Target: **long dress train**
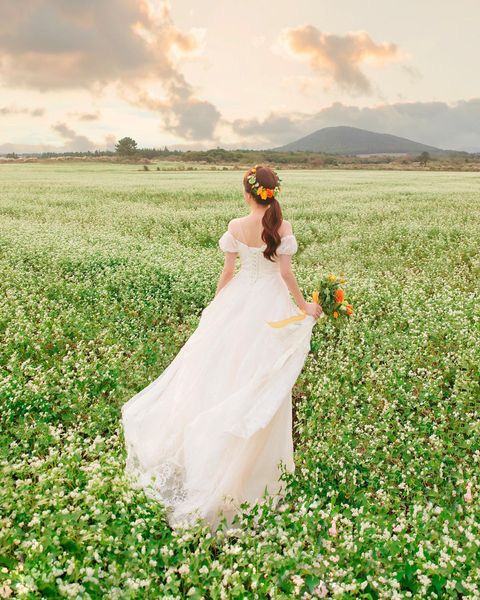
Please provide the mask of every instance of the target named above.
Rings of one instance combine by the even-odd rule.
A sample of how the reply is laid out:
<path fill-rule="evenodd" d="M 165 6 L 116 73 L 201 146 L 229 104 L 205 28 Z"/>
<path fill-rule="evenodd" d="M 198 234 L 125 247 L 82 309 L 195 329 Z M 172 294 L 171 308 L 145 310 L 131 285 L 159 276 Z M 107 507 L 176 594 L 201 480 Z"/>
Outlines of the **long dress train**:
<path fill-rule="evenodd" d="M 200 516 L 215 530 L 223 513 L 230 524 L 242 502 L 259 500 L 266 492 L 279 498 L 284 490 L 279 475 L 281 462 L 290 473 L 294 471 L 292 431 L 292 388 L 303 366 L 310 347 L 310 341 L 315 318 L 309 315 L 282 328 L 273 328 L 267 323 L 300 314 L 280 273 L 278 263 L 268 261 L 261 251 L 266 247 L 251 247 L 238 240 L 227 230 L 218 241 L 222 251 L 239 253 L 242 267 L 202 312 L 198 326 L 167 368 L 152 382 L 122 406 L 122 421 L 127 451 L 126 469 L 134 486 L 143 488 L 146 495 L 162 503 L 167 508 L 167 519 L 171 526 L 193 524 Z M 294 254 L 298 248 L 296 237 L 292 234 L 282 238 L 277 254 Z"/>

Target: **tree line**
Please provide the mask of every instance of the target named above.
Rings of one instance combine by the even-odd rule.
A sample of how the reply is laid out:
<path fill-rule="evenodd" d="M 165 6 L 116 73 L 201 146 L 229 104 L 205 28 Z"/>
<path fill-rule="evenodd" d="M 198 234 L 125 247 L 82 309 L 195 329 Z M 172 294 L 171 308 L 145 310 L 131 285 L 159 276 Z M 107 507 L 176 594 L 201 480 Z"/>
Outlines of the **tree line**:
<path fill-rule="evenodd" d="M 311 151 L 284 151 L 243 149 L 229 150 L 219 147 L 207 150 L 172 150 L 165 146 L 161 148 L 139 148 L 136 141 L 131 137 L 126 136 L 118 140 L 114 150 L 102 150 L 75 152 L 45 152 L 32 155 L 41 159 L 60 157 L 81 158 L 91 158 L 110 157 L 125 160 L 158 159 L 187 162 L 196 162 L 213 165 L 224 164 L 234 164 L 243 165 L 264 162 L 279 166 L 294 165 L 300 168 L 322 168 L 336 167 L 344 165 L 375 165 L 397 163 L 408 165 L 414 163 L 424 167 L 429 163 L 447 162 L 452 164 L 463 163 L 477 163 L 480 159 L 480 154 L 471 154 L 464 152 L 457 152 L 451 155 L 433 156 L 426 151 L 417 156 L 413 155 L 400 156 L 390 155 L 378 155 L 364 156 L 331 154 Z M 12 159 L 21 158 L 17 153 L 10 153 L 4 156 Z"/>

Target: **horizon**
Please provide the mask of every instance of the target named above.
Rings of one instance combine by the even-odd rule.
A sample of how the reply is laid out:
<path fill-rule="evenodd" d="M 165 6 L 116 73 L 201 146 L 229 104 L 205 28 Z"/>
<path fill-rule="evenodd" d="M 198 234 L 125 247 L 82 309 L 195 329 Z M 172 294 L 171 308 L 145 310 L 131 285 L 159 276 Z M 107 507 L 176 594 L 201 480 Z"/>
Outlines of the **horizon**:
<path fill-rule="evenodd" d="M 316 152 L 309 150 L 278 150 L 275 148 L 250 148 L 235 146 L 230 147 L 224 146 L 214 146 L 202 148 L 193 148 L 188 146 L 184 149 L 175 145 L 160 147 L 150 147 L 137 145 L 137 150 L 141 152 L 149 150 L 158 151 L 162 151 L 166 148 L 168 152 L 207 152 L 217 150 L 248 152 L 266 152 L 270 151 L 287 152 Z M 325 130 L 338 129 L 347 129 L 360 131 L 364 133 L 369 133 L 381 136 L 384 135 L 411 142 L 417 143 L 428 146 L 419 140 L 415 140 L 401 136 L 396 136 L 391 134 L 350 126 L 339 125 L 325 127 L 310 133 L 302 137 L 308 137 Z M 100 150 L 73 151 L 53 152 L 7 152 L 0 153 L 0 157 L 9 154 L 14 154 L 25 157 L 46 154 L 55 154 L 62 155 L 70 152 L 83 154 L 99 152 L 109 153 L 115 150 Z M 408 152 L 376 152 L 371 153 L 353 153 L 358 156 L 377 155 L 408 155 Z M 464 153 L 472 155 L 478 154 L 478 152 L 472 152 L 453 150 L 446 148 L 431 147 L 433 149 L 448 153 Z M 329 154 L 325 151 L 318 151 L 319 154 Z M 293 143 L 299 140 L 292 140 Z M 351 153 L 345 153 L 346 156 Z"/>

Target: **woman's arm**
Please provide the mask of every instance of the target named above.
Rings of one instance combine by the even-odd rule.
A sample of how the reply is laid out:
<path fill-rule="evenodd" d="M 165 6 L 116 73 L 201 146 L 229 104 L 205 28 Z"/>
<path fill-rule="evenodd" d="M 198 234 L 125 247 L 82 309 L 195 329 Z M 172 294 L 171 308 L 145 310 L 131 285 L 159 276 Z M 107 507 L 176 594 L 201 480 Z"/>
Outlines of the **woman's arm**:
<path fill-rule="evenodd" d="M 224 266 L 219 278 L 216 290 L 215 295 L 216 297 L 219 292 L 234 276 L 236 259 L 238 253 L 233 252 L 225 252 L 224 255 L 225 257 Z"/>
<path fill-rule="evenodd" d="M 278 257 L 281 275 L 294 299 L 298 307 L 302 310 L 306 310 L 307 304 L 299 287 L 295 276 L 292 270 L 291 255 L 281 254 Z"/>
<path fill-rule="evenodd" d="M 299 287 L 295 276 L 292 270 L 292 259 L 291 255 L 285 254 L 280 254 L 278 257 L 281 275 L 294 299 L 299 309 L 306 311 L 309 314 L 317 318 L 322 314 L 323 310 L 319 304 L 312 302 L 307 302 L 304 298 L 302 293 Z"/>

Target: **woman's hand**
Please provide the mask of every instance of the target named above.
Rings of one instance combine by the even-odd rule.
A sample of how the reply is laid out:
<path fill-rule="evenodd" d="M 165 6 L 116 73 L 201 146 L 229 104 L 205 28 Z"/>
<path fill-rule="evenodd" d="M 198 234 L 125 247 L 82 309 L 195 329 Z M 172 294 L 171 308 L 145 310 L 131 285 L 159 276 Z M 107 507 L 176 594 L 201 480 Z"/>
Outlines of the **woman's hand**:
<path fill-rule="evenodd" d="M 322 315 L 323 311 L 322 307 L 318 304 L 314 302 L 307 302 L 306 305 L 305 310 L 307 314 L 312 316 L 317 319 L 318 318 Z"/>

